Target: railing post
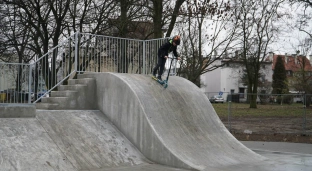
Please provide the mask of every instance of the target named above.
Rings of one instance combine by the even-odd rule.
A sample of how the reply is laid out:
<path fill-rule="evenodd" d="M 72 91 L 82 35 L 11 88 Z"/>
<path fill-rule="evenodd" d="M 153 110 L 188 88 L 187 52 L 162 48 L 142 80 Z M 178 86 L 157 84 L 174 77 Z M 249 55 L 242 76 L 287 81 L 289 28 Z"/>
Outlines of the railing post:
<path fill-rule="evenodd" d="M 75 65 L 74 63 L 75 67 L 75 70 L 77 73 L 78 69 L 78 63 L 77 65 L 78 61 L 78 36 L 79 32 L 76 32 L 75 35 Z"/>
<path fill-rule="evenodd" d="M 143 74 L 146 74 L 146 54 L 145 51 L 146 53 L 145 44 L 145 40 L 143 40 Z"/>
<path fill-rule="evenodd" d="M 33 65 L 29 64 L 28 66 L 29 70 L 28 83 L 28 104 L 32 103 L 31 102 L 31 72 L 32 74 L 31 70 L 32 72 L 31 67 Z"/>
<path fill-rule="evenodd" d="M 231 106 L 232 102 L 231 104 L 232 100 L 232 95 L 231 93 L 230 100 L 228 102 L 228 120 L 229 132 L 231 132 Z"/>
<path fill-rule="evenodd" d="M 307 95 L 305 93 L 304 95 L 303 99 L 304 97 L 303 103 L 304 101 L 303 108 L 303 125 L 302 123 L 303 133 L 301 134 L 305 135 L 306 129 L 306 109 L 307 101 L 306 103 L 307 99 Z"/>

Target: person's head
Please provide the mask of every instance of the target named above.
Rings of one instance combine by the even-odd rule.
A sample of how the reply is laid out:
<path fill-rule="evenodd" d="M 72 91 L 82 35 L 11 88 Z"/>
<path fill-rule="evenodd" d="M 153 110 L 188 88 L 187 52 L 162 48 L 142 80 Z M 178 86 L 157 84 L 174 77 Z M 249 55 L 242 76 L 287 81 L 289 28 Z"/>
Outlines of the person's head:
<path fill-rule="evenodd" d="M 174 46 L 180 45 L 180 37 L 181 36 L 177 35 L 173 37 L 172 40 Z"/>

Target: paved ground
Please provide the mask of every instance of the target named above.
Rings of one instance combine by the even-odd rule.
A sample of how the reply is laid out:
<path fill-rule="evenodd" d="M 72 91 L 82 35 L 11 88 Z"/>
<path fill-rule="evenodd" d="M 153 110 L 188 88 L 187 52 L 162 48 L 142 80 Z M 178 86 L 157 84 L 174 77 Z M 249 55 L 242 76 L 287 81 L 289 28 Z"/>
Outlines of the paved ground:
<path fill-rule="evenodd" d="M 253 150 L 262 151 L 280 152 L 298 154 L 303 154 L 312 155 L 312 144 L 296 143 L 278 142 L 271 142 L 253 141 L 241 141 L 244 145 Z"/>
<path fill-rule="evenodd" d="M 249 141 L 242 141 L 243 144 L 257 153 L 265 157 L 267 157 L 271 164 L 268 166 L 271 170 L 278 171 L 307 171 L 311 170 L 312 166 L 312 144 L 293 143 L 277 142 L 269 142 Z M 260 168 L 259 171 L 261 170 Z"/>

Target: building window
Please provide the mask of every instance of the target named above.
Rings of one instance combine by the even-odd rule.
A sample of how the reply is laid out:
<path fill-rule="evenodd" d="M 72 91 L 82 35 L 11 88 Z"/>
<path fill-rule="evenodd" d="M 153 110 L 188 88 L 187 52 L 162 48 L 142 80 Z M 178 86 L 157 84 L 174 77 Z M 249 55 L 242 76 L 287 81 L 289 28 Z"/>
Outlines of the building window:
<path fill-rule="evenodd" d="M 239 98 L 244 98 L 245 88 L 239 88 Z"/>

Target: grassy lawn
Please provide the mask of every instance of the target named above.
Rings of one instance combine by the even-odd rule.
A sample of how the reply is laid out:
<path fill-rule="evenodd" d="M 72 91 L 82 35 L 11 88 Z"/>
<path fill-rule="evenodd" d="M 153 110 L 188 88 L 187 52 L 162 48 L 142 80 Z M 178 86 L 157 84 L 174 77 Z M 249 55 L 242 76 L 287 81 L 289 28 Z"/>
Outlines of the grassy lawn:
<path fill-rule="evenodd" d="M 259 104 L 257 105 L 257 109 L 249 108 L 249 104 L 241 103 L 237 103 L 231 102 L 233 103 L 214 103 L 212 104 L 219 117 L 227 117 L 230 112 L 232 117 L 301 117 L 305 115 L 308 116 L 306 117 L 312 116 L 312 109 L 310 108 L 305 109 L 302 104 L 298 103 L 290 104 L 292 105 L 284 104 L 286 105 L 272 104 L 263 105 Z"/>

